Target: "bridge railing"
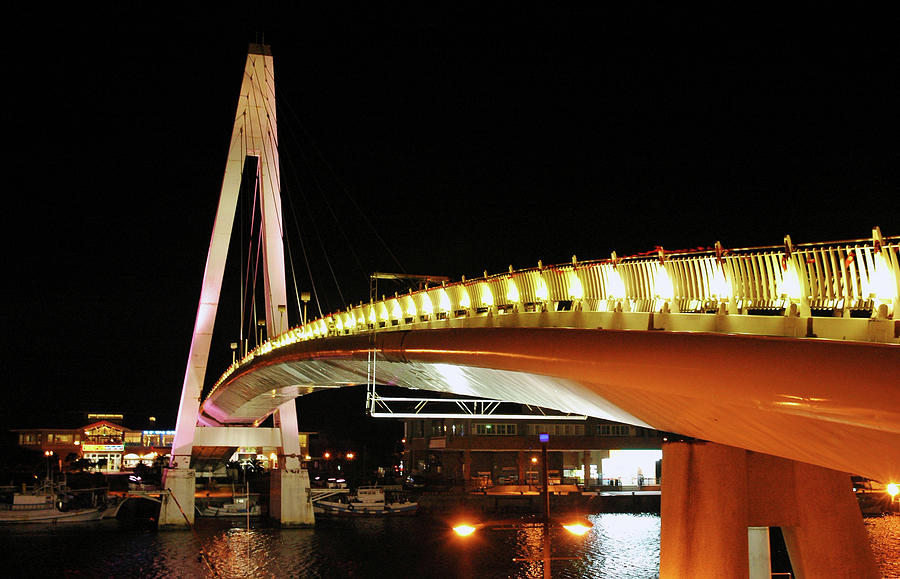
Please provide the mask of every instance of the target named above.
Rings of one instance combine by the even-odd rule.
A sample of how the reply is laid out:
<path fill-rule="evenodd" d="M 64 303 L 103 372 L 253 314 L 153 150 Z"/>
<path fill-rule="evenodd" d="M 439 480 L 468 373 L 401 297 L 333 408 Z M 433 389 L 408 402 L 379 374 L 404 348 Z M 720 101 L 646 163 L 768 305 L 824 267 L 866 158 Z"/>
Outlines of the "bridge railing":
<path fill-rule="evenodd" d="M 298 341 L 392 329 L 404 329 L 481 316 L 497 316 L 514 313 L 580 311 L 755 316 L 815 316 L 887 319 L 894 317 L 900 293 L 900 237 L 882 238 L 876 227 L 873 238 L 840 242 L 794 245 L 786 238 L 785 245 L 727 250 L 721 247 L 671 252 L 659 248 L 649 254 L 579 262 L 574 256 L 571 263 L 515 270 L 483 277 L 438 285 L 358 305 L 293 328 L 254 349 L 224 372 L 217 386 L 237 368 L 261 354 Z"/>

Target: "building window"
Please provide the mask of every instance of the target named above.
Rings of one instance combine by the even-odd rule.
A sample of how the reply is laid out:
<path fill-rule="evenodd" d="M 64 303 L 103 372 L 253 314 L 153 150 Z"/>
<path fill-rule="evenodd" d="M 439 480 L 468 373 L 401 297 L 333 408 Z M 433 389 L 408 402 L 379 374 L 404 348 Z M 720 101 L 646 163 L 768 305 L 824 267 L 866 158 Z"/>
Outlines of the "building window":
<path fill-rule="evenodd" d="M 25 445 L 29 445 L 40 444 L 41 440 L 39 434 L 31 433 L 24 433 L 20 435 L 20 444 Z"/>
<path fill-rule="evenodd" d="M 601 424 L 599 427 L 599 436 L 618 436 L 622 437 L 627 436 L 634 436 L 633 427 L 622 424 Z"/>
<path fill-rule="evenodd" d="M 537 423 L 527 424 L 525 430 L 528 435 L 536 435 L 544 433 L 557 437 L 562 436 L 585 436 L 585 427 L 583 423 L 566 423 L 558 424 L 548 423 L 539 424 Z"/>
<path fill-rule="evenodd" d="M 517 435 L 517 424 L 497 424 L 483 423 L 475 425 L 475 435 L 494 436 L 513 436 Z"/>

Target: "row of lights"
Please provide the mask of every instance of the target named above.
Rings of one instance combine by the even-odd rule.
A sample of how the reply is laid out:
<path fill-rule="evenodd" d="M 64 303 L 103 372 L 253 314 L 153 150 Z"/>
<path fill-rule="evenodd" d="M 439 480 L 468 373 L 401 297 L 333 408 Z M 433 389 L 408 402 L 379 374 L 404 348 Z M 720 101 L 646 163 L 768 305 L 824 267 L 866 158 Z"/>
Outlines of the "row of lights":
<path fill-rule="evenodd" d="M 510 267 L 509 273 L 490 282 L 485 271 L 485 281 L 469 282 L 464 279 L 459 283 L 418 291 L 418 307 L 415 293 L 389 298 L 372 304 L 333 314 L 294 328 L 258 346 L 239 361 L 235 360 L 220 379 L 219 384 L 237 368 L 258 356 L 287 345 L 327 336 L 334 332 L 342 333 L 416 321 L 419 316 L 430 318 L 436 313 L 441 317 L 451 317 L 455 311 L 469 312 L 472 308 L 472 297 L 467 288 L 476 284 L 480 303 L 477 307 L 489 310 L 497 305 L 491 283 L 506 283 L 506 301 L 498 304 L 515 308 L 522 303 L 522 295 L 513 276 L 516 272 Z M 868 277 L 862 275 L 863 293 L 873 300 L 877 317 L 890 318 L 896 291 L 893 273 L 885 258 L 880 230 L 876 227 L 873 231 L 872 268 Z M 776 291 L 787 313 L 795 315 L 804 291 L 793 255 L 796 251 L 789 236 L 786 235 L 780 277 L 775 279 Z M 733 298 L 733 286 L 725 274 L 722 247 L 717 243 L 715 256 L 708 257 L 704 272 L 710 297 L 722 312 L 726 303 Z M 629 301 L 619 268 L 622 260 L 613 252 L 610 261 L 599 264 L 609 311 L 619 311 L 623 300 Z M 657 258 L 648 264 L 653 283 L 653 292 L 660 311 L 669 311 L 669 304 L 676 298 L 664 251 L 659 247 Z M 576 272 L 577 260 L 574 255 L 570 269 L 552 269 L 564 277 L 569 301 L 579 302 L 584 299 L 584 287 Z M 534 296 L 542 305 L 549 301 L 549 289 L 543 277 L 545 269 L 539 261 L 537 270 L 528 270 L 519 274 L 536 276 Z M 448 290 L 454 288 L 459 296 L 454 307 Z"/>

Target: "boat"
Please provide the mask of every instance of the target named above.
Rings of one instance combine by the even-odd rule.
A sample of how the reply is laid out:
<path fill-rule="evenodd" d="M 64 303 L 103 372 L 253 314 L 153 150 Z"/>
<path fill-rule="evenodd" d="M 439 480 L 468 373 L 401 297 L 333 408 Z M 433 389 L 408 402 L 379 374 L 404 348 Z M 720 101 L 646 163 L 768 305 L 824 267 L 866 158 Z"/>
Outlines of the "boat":
<path fill-rule="evenodd" d="M 397 490 L 376 486 L 363 486 L 358 488 L 356 494 L 339 495 L 314 501 L 314 513 L 318 514 L 344 516 L 377 516 L 415 514 L 419 503 L 408 500 Z"/>
<path fill-rule="evenodd" d="M 197 507 L 197 511 L 200 516 L 211 517 L 260 516 L 262 511 L 260 504 L 255 504 L 247 497 L 234 497 L 232 501 L 219 505 L 209 504 L 203 507 Z"/>
<path fill-rule="evenodd" d="M 107 488 L 69 489 L 64 480 L 58 481 L 47 480 L 29 490 L 23 486 L 20 492 L 13 487 L 0 487 L 0 524 L 31 523 L 54 523 L 77 522 L 99 520 L 109 515 L 111 506 L 107 498 Z"/>
<path fill-rule="evenodd" d="M 893 511 L 893 498 L 889 493 L 885 485 L 862 477 L 852 476 L 851 479 L 853 486 L 853 490 L 863 515 L 868 516 L 872 515 L 879 516 Z"/>

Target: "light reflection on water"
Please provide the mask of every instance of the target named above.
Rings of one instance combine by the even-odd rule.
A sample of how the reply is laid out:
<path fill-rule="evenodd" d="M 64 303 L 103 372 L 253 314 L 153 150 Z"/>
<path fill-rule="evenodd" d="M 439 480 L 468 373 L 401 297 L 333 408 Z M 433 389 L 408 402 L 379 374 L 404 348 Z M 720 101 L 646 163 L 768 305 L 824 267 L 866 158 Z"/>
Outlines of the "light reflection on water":
<path fill-rule="evenodd" d="M 542 541 L 540 528 L 480 531 L 465 541 L 452 534 L 444 521 L 421 516 L 392 519 L 321 520 L 314 529 L 278 529 L 254 522 L 248 531 L 243 520 L 199 519 L 195 535 L 188 531 L 158 532 L 113 521 L 52 526 L 25 526 L 0 528 L 0 561 L 5 577 L 121 577 L 147 578 L 244 577 L 301 577 L 318 578 L 419 577 L 542 578 Z M 553 578 L 648 578 L 658 576 L 660 523 L 658 515 L 598 514 L 588 516 L 594 526 L 584 537 L 576 538 L 558 528 L 552 535 L 552 556 L 575 558 L 553 561 Z M 900 577 L 900 516 L 866 519 L 866 527 L 885 577 Z M 199 556 L 201 547 L 208 553 L 215 568 L 215 575 Z"/>

